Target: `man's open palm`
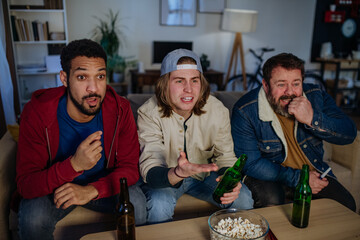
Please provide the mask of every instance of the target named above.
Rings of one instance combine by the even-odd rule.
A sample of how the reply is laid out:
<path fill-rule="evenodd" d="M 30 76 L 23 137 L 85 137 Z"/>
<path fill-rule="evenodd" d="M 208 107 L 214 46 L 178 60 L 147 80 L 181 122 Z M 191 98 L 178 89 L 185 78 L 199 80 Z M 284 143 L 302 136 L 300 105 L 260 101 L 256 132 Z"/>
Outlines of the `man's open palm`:
<path fill-rule="evenodd" d="M 187 177 L 200 173 L 205 172 L 217 171 L 218 170 L 218 166 L 214 163 L 208 164 L 196 164 L 189 162 L 186 156 L 185 152 L 181 152 L 179 157 L 177 160 L 178 162 L 177 173 L 182 176 Z"/>

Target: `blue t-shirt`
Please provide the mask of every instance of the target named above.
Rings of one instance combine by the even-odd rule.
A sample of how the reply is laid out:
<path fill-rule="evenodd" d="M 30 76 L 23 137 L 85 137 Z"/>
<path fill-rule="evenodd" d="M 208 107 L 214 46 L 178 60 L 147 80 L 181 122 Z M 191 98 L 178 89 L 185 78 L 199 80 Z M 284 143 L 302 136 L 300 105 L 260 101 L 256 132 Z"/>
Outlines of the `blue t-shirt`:
<path fill-rule="evenodd" d="M 67 94 L 60 99 L 57 111 L 57 115 L 59 126 L 60 139 L 59 140 L 59 147 L 56 155 L 55 162 L 62 161 L 75 154 L 76 151 L 81 142 L 85 140 L 88 136 L 97 131 L 103 131 L 103 123 L 102 114 L 101 110 L 91 121 L 84 123 L 80 123 L 72 119 L 69 115 L 66 108 L 67 98 Z M 74 179 L 73 183 L 84 185 L 95 181 L 101 177 L 107 174 L 105 157 L 104 150 L 101 153 L 102 157 L 92 169 L 86 170 L 79 176 Z M 100 139 L 103 147 L 104 145 L 103 134 Z"/>

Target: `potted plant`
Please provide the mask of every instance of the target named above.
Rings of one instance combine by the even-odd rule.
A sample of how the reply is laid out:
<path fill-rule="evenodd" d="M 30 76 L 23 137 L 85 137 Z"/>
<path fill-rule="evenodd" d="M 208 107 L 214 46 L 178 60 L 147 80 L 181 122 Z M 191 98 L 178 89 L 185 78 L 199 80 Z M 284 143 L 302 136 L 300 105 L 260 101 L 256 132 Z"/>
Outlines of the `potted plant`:
<path fill-rule="evenodd" d="M 127 65 L 124 58 L 117 54 L 111 57 L 108 57 L 108 69 L 112 69 L 112 81 L 115 82 L 122 82 L 124 79 L 124 73 L 127 66 Z"/>
<path fill-rule="evenodd" d="M 108 59 L 107 69 L 108 71 L 109 81 L 112 82 L 113 80 L 113 74 L 115 71 L 123 75 L 126 68 L 126 64 L 125 59 L 118 54 L 118 50 L 126 43 L 124 32 L 119 29 L 126 26 L 120 25 L 120 27 L 118 23 L 119 17 L 119 11 L 115 15 L 111 9 L 110 9 L 108 14 L 106 14 L 108 21 L 103 20 L 97 17 L 94 17 L 99 21 L 99 25 L 97 25 L 93 31 L 93 37 L 95 41 L 99 42 L 104 49 L 107 55 Z"/>
<path fill-rule="evenodd" d="M 200 58 L 200 61 L 204 72 L 208 70 L 208 68 L 210 65 L 210 61 L 208 60 L 208 56 L 206 54 L 202 54 Z"/>

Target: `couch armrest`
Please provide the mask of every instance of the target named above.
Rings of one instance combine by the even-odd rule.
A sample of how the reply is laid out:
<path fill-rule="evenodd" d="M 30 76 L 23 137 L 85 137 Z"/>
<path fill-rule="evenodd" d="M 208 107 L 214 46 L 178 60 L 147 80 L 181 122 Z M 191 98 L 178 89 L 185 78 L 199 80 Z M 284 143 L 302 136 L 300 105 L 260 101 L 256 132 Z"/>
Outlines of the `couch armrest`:
<path fill-rule="evenodd" d="M 357 136 L 353 143 L 348 145 L 331 145 L 331 161 L 332 161 L 350 170 L 351 172 L 351 178 L 350 183 L 349 190 L 355 199 L 358 210 L 360 207 L 360 131 L 358 131 Z"/>
<path fill-rule="evenodd" d="M 359 191 L 360 190 L 359 185 L 360 187 L 360 132 L 359 130 L 356 138 L 352 144 L 344 145 L 336 145 L 332 144 L 331 161 L 335 162 L 344 167 L 351 170 L 352 174 L 352 182 L 354 186 L 355 183 L 358 187 L 357 190 Z M 351 190 L 355 190 L 353 186 Z"/>
<path fill-rule="evenodd" d="M 0 236 L 4 237 L 4 239 L 9 239 L 9 226 L 8 221 L 9 217 L 10 205 L 11 196 L 14 191 L 16 187 L 15 179 L 16 165 L 16 155 L 17 145 L 11 135 L 9 131 L 7 131 L 0 141 L 0 194 Z"/>

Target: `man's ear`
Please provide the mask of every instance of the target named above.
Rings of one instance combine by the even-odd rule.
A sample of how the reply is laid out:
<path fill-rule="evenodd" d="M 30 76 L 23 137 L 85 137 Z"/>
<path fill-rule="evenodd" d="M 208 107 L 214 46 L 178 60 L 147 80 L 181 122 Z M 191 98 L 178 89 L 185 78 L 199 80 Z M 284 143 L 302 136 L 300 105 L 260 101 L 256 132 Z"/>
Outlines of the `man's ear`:
<path fill-rule="evenodd" d="M 67 76 L 66 72 L 62 71 L 60 71 L 60 79 L 62 83 L 65 87 L 69 87 L 67 85 Z"/>
<path fill-rule="evenodd" d="M 269 86 L 267 82 L 266 83 L 265 79 L 263 79 L 262 82 L 263 87 L 266 93 L 268 94 L 269 90 Z"/>

